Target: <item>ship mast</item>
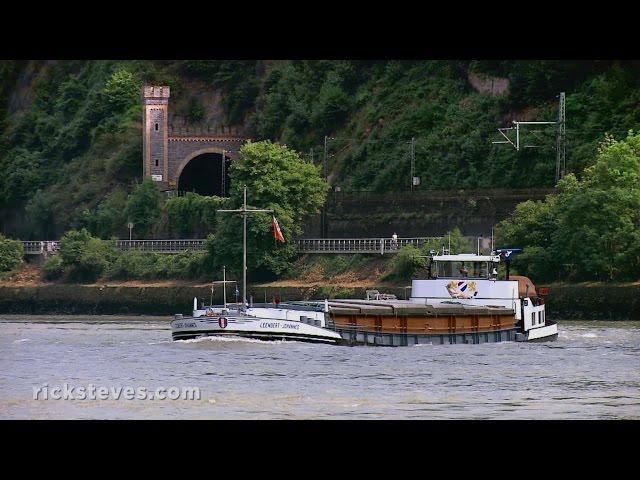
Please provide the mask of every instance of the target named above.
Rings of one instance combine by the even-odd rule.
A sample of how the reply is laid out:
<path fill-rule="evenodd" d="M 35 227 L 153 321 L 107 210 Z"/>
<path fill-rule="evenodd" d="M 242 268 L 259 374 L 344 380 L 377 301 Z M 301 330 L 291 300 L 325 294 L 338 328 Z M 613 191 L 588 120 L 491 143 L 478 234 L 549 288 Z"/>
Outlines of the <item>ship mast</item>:
<path fill-rule="evenodd" d="M 216 212 L 241 213 L 243 217 L 243 307 L 247 307 L 247 230 L 247 216 L 249 213 L 264 212 L 268 212 L 273 213 L 273 210 L 267 209 L 247 209 L 247 188 L 244 184 L 244 200 L 242 209 L 228 210 L 221 209 Z"/>

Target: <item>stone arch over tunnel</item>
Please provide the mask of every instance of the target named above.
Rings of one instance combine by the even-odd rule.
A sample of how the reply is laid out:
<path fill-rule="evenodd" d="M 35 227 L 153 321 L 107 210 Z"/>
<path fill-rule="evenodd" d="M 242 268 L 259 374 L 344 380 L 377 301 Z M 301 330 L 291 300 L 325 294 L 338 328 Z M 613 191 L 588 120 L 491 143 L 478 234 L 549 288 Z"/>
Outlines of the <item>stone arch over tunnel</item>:
<path fill-rule="evenodd" d="M 229 153 L 220 149 L 204 149 L 192 153 L 181 162 L 176 173 L 177 185 L 178 191 L 183 192 L 193 192 L 203 195 L 228 196 L 230 183 L 229 172 L 229 165 L 231 157 Z"/>

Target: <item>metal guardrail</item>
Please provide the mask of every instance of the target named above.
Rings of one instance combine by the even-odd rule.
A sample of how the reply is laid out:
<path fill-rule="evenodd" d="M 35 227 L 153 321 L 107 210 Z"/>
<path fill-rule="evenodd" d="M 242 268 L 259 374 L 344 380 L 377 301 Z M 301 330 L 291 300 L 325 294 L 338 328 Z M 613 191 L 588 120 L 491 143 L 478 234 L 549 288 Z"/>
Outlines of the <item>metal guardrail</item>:
<path fill-rule="evenodd" d="M 416 237 L 414 238 L 398 238 L 396 242 L 390 238 L 363 238 L 341 239 L 300 239 L 296 241 L 299 251 L 306 253 L 370 253 L 389 254 L 396 253 L 406 246 L 411 245 L 420 248 L 426 241 L 441 240 L 445 237 Z M 206 239 L 178 239 L 176 240 L 114 240 L 116 248 L 123 251 L 130 250 L 136 250 L 144 252 L 174 254 L 186 251 L 206 251 Z M 46 253 L 56 253 L 59 249 L 59 241 L 23 241 L 25 254 L 39 255 Z"/>
<path fill-rule="evenodd" d="M 206 239 L 183 239 L 181 240 L 116 240 L 115 243 L 117 248 L 121 250 L 138 250 L 143 252 L 162 253 L 179 253 L 185 251 L 206 251 Z"/>
<path fill-rule="evenodd" d="M 122 251 L 131 250 L 137 250 L 142 252 L 163 253 L 171 254 L 178 253 L 185 251 L 206 251 L 206 239 L 181 239 L 179 240 L 115 240 L 115 247 Z M 45 253 L 54 253 L 58 252 L 60 247 L 58 241 L 22 241 L 25 255 L 41 255 Z"/>
<path fill-rule="evenodd" d="M 330 239 L 303 239 L 297 240 L 297 244 L 300 251 L 307 253 L 396 253 L 405 246 L 412 245 L 416 247 L 420 247 L 429 240 L 440 240 L 444 237 L 416 237 L 414 238 L 398 238 L 396 242 L 390 238 Z"/>

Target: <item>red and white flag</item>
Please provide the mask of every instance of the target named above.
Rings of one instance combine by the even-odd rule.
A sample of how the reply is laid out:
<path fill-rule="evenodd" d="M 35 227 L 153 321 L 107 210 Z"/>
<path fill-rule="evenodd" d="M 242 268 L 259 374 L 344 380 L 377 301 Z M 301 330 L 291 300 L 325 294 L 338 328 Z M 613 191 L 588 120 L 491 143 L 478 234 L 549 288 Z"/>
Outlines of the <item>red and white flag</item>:
<path fill-rule="evenodd" d="M 273 234 L 275 239 L 279 241 L 284 243 L 285 241 L 284 237 L 282 233 L 278 222 L 274 215 L 272 218 L 272 220 Z"/>

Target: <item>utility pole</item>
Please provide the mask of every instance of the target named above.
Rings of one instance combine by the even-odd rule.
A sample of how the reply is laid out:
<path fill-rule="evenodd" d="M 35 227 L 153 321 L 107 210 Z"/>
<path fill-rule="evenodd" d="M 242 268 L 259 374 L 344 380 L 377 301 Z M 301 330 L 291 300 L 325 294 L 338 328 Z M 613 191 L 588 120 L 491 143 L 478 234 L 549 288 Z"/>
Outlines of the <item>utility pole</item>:
<path fill-rule="evenodd" d="M 325 181 L 328 181 L 328 174 L 327 159 L 328 155 L 327 146 L 328 137 L 329 136 L 325 135 L 324 140 L 324 150 L 323 165 L 324 177 Z"/>
<path fill-rule="evenodd" d="M 566 120 L 565 101 L 565 92 L 561 92 L 559 98 L 559 106 L 558 127 L 556 151 L 557 155 L 556 162 L 556 183 L 562 178 L 564 177 L 566 170 L 566 135 L 565 124 Z"/>
<path fill-rule="evenodd" d="M 411 140 L 411 190 L 413 190 L 414 183 L 415 169 L 415 137 L 412 137 Z"/>
<path fill-rule="evenodd" d="M 327 162 L 328 152 L 327 145 L 328 141 L 328 137 L 326 134 L 324 137 L 324 144 L 323 167 L 323 173 L 325 181 L 328 182 L 328 169 Z M 322 238 L 327 238 L 327 228 L 326 199 L 322 209 L 321 216 L 321 230 Z"/>
<path fill-rule="evenodd" d="M 224 308 L 227 308 L 226 293 L 226 266 L 223 265 L 223 300 Z"/>
<path fill-rule="evenodd" d="M 224 209 L 216 211 L 218 212 L 241 213 L 243 217 L 243 307 L 246 307 L 247 303 L 247 289 L 246 285 L 247 275 L 247 216 L 249 213 L 264 212 L 268 212 L 273 213 L 273 210 L 267 209 L 247 209 L 247 188 L 245 184 L 244 189 L 244 200 L 242 209 L 228 210 Z"/>
<path fill-rule="evenodd" d="M 510 144 L 518 152 L 522 148 L 538 148 L 540 145 L 521 145 L 522 136 L 519 128 L 523 125 L 558 125 L 556 141 L 556 167 L 555 178 L 556 182 L 564 176 L 566 167 L 566 133 L 565 126 L 566 122 L 565 99 L 565 92 L 561 92 L 559 96 L 559 113 L 557 122 L 547 121 L 521 121 L 513 120 L 514 127 L 508 127 L 498 128 L 498 132 L 504 137 L 504 140 L 491 142 L 494 144 Z M 515 142 L 506 134 L 511 130 L 515 130 Z M 531 133 L 540 133 L 532 131 Z"/>
<path fill-rule="evenodd" d="M 221 196 L 224 197 L 225 195 L 225 187 L 226 187 L 225 183 L 225 179 L 226 157 L 225 159 L 226 154 L 226 150 L 222 150 L 222 154 L 221 177 Z"/>

